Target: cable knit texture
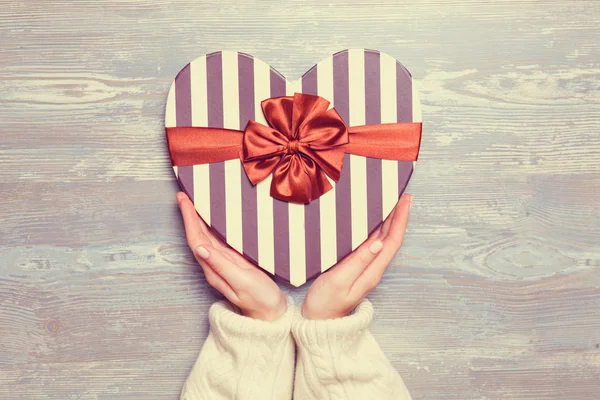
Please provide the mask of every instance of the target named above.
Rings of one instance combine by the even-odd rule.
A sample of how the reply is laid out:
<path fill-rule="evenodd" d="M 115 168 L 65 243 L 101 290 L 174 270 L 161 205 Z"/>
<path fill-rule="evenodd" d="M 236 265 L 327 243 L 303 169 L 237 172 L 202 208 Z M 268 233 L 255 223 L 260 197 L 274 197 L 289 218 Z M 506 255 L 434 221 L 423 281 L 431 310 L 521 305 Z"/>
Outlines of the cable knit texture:
<path fill-rule="evenodd" d="M 294 343 L 290 331 L 295 308 L 289 303 L 287 312 L 276 321 L 271 322 L 252 319 L 241 315 L 238 309 L 229 302 L 221 301 L 212 305 L 209 312 L 210 331 L 206 341 L 181 393 L 181 400 L 280 400 L 291 399 L 292 393 L 294 362 Z"/>
<path fill-rule="evenodd" d="M 289 303 L 287 312 L 277 321 L 269 322 L 250 319 L 239 314 L 239 310 L 227 302 L 214 303 L 209 312 L 210 332 L 199 356 L 187 380 L 181 395 L 181 400 L 288 400 L 292 398 L 299 400 L 411 400 L 410 396 L 401 378 L 389 362 L 368 330 L 373 314 L 372 304 L 365 299 L 348 317 L 330 320 L 305 320 L 299 310 Z M 294 379 L 294 338 L 297 346 L 296 370 Z"/>
<path fill-rule="evenodd" d="M 387 359 L 369 331 L 368 327 L 373 317 L 373 308 L 369 300 L 364 300 L 355 310 L 353 314 L 343 318 L 328 320 L 307 320 L 302 317 L 300 310 L 296 310 L 292 327 L 292 332 L 298 349 L 294 390 L 294 400 L 301 400 L 410 400 L 411 398 L 400 376 Z"/>

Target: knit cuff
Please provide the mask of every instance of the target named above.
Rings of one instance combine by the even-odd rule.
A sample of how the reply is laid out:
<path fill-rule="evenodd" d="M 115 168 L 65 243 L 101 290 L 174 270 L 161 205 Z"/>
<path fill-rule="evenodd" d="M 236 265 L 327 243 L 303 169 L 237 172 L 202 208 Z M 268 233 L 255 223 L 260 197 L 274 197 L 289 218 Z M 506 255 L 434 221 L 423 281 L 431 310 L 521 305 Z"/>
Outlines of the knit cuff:
<path fill-rule="evenodd" d="M 267 321 L 255 319 L 242 315 L 238 307 L 225 300 L 214 303 L 209 310 L 209 319 L 212 331 L 222 337 L 234 336 L 239 337 L 248 337 L 270 339 L 287 337 L 290 333 L 295 307 L 292 299 L 288 297 L 287 301 L 288 303 L 286 312 L 278 319 L 274 321 Z"/>
<path fill-rule="evenodd" d="M 365 298 L 356 308 L 353 313 L 345 317 L 335 319 L 321 320 L 315 320 L 303 319 L 300 308 L 296 309 L 292 326 L 292 333 L 297 343 L 298 347 L 319 348 L 337 343 L 341 344 L 350 338 L 355 338 L 363 334 L 368 327 L 372 319 L 374 312 L 372 304 Z"/>

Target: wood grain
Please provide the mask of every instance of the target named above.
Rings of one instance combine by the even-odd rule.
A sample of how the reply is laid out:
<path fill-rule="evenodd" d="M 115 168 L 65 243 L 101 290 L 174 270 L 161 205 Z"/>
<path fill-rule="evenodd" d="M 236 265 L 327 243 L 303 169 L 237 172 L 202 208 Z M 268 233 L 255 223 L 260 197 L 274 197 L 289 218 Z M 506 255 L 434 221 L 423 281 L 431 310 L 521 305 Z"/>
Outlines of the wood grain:
<path fill-rule="evenodd" d="M 448 0 L 366 1 L 170 1 L 20 2 L 0 0 L 0 399 L 175 399 L 207 333 L 206 309 L 219 297 L 207 284 L 186 247 L 174 195 L 177 190 L 165 148 L 163 114 L 169 84 L 181 67 L 197 56 L 220 49 L 247 51 L 293 79 L 334 51 L 352 47 L 376 48 L 401 60 L 419 82 L 425 122 L 421 156 L 409 190 L 415 197 L 409 230 L 402 251 L 371 298 L 378 312 L 371 329 L 385 352 L 403 376 L 415 399 L 597 399 L 600 386 L 600 71 L 599 1 L 452 1 Z M 295 289 L 282 283 L 284 291 L 301 303 L 306 288 Z"/>

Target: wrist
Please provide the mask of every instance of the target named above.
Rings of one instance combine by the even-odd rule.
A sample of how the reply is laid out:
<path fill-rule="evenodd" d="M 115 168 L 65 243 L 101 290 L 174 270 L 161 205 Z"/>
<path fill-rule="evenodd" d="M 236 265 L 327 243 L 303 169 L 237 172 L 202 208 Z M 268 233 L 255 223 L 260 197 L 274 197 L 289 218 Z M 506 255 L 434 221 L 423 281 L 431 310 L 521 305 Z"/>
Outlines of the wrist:
<path fill-rule="evenodd" d="M 259 320 L 268 321 L 275 321 L 279 319 L 286 312 L 288 307 L 287 302 L 285 296 L 282 296 L 282 300 L 277 305 L 269 307 L 253 309 L 248 309 L 240 308 L 243 315 L 247 317 Z"/>

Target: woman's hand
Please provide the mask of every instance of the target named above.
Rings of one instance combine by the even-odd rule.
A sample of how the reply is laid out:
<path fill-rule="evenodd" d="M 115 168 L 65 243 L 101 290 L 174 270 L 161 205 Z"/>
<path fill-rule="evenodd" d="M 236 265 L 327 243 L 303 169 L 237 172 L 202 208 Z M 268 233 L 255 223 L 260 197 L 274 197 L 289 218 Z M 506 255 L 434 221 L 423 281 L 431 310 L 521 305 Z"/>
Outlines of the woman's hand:
<path fill-rule="evenodd" d="M 401 246 L 406 228 L 412 199 L 411 195 L 406 194 L 401 197 L 397 204 L 383 224 L 371 234 L 367 240 L 345 258 L 315 280 L 307 292 L 302 310 L 303 317 L 307 319 L 331 319 L 344 317 L 355 308 L 380 281 L 387 267 Z"/>
<path fill-rule="evenodd" d="M 241 255 L 218 238 L 198 215 L 192 203 L 184 192 L 178 192 L 177 198 L 184 222 L 188 244 L 202 268 L 209 284 L 220 292 L 230 301 L 238 307 L 245 316 L 257 319 L 272 321 L 277 319 L 287 311 L 286 297 L 273 280 Z"/>

